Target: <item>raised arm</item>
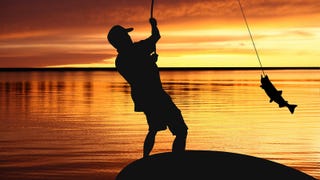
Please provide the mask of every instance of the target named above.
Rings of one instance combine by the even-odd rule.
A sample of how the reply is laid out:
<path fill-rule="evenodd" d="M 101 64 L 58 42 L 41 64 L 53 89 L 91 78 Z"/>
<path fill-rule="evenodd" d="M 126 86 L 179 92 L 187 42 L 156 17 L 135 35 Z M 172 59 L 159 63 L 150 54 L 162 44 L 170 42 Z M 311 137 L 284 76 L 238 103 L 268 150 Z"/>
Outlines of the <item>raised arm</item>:
<path fill-rule="evenodd" d="M 149 21 L 151 25 L 152 33 L 150 38 L 151 38 L 154 43 L 155 43 L 159 40 L 161 36 L 160 37 L 159 29 L 157 27 L 157 22 L 155 18 L 150 18 Z"/>
<path fill-rule="evenodd" d="M 136 43 L 139 50 L 140 51 L 147 55 L 156 54 L 156 44 L 159 39 L 160 39 L 160 35 L 159 31 L 157 27 L 157 22 L 154 18 L 150 18 L 149 21 L 151 25 L 151 30 L 152 30 L 151 34 L 152 35 L 147 38 L 148 39 L 142 40 Z M 156 61 L 155 59 L 154 61 Z"/>

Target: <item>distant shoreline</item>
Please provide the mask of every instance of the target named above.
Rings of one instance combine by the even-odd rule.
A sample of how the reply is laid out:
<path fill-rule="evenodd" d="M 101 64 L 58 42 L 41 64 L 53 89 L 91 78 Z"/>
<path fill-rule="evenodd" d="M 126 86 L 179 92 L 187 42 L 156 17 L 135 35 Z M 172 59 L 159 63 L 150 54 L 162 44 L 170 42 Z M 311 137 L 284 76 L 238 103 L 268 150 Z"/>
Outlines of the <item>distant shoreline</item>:
<path fill-rule="evenodd" d="M 39 68 L 35 67 L 37 68 L 0 68 L 0 71 L 51 71 L 115 71 L 116 69 L 117 68 L 101 67 L 76 67 L 54 68 Z M 160 67 L 159 70 L 162 71 L 186 71 L 195 70 L 199 71 L 204 70 L 261 70 L 261 68 L 259 67 Z M 263 70 L 320 70 L 320 67 L 264 67 Z"/>

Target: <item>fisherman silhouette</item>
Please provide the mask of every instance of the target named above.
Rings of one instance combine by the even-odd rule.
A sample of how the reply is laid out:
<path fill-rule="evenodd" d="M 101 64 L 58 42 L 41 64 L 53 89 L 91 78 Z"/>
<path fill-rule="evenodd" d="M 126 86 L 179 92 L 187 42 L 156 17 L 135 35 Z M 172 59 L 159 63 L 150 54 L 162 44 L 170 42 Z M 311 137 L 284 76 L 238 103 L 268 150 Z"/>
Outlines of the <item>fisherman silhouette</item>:
<path fill-rule="evenodd" d="M 145 138 L 143 150 L 143 157 L 147 157 L 152 150 L 155 142 L 155 138 L 158 131 L 166 130 L 168 127 L 172 134 L 176 136 L 172 144 L 172 152 L 181 152 L 185 151 L 187 134 L 188 128 L 179 109 L 172 100 L 169 94 L 167 94 L 163 88 L 158 67 L 156 63 L 158 58 L 156 52 L 156 43 L 160 38 L 160 34 L 157 26 L 157 22 L 155 18 L 150 18 L 149 21 L 151 25 L 151 36 L 144 40 L 137 42 L 133 42 L 128 32 L 132 32 L 133 28 L 125 28 L 119 25 L 113 26 L 110 30 L 107 37 L 111 45 L 117 49 L 118 54 L 116 58 L 115 63 L 117 70 L 121 75 L 129 84 L 131 88 L 131 96 L 134 103 L 134 111 L 139 112 L 144 112 L 149 128 L 148 132 Z"/>

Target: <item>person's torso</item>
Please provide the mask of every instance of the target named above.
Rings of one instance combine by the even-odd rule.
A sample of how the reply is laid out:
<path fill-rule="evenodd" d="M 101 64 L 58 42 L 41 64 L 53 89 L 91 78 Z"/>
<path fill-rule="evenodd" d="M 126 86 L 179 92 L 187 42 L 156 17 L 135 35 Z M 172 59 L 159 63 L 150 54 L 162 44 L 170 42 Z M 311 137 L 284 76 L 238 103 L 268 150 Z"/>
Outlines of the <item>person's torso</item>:
<path fill-rule="evenodd" d="M 135 44 L 125 52 L 119 53 L 116 59 L 116 67 L 119 73 L 125 78 L 132 88 L 142 91 L 156 91 L 162 89 L 162 85 L 161 81 L 158 67 L 156 63 L 153 59 L 151 55 L 143 51 L 143 48 L 139 48 L 139 44 Z"/>

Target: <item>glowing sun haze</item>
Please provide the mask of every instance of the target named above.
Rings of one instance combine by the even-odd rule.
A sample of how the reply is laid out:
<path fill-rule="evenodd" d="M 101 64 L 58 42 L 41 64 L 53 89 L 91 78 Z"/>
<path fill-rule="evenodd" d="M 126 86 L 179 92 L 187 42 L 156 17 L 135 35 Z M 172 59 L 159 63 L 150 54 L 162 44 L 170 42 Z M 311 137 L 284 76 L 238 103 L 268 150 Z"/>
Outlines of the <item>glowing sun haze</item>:
<path fill-rule="evenodd" d="M 0 0 L 0 67 L 114 67 L 114 60 L 117 54 L 116 50 L 107 42 L 106 37 L 109 29 L 116 24 L 136 28 L 130 34 L 133 40 L 137 41 L 146 38 L 150 35 L 150 28 L 149 21 L 151 0 L 59 0 Z M 154 16 L 158 21 L 158 25 L 162 37 L 158 43 L 157 50 L 159 57 L 158 66 L 163 67 L 255 67 L 259 66 L 254 50 L 239 7 L 237 0 L 155 0 Z M 291 67 L 301 66 L 308 67 L 319 67 L 320 25 L 320 0 L 314 0 L 241 0 L 260 57 L 264 66 Z"/>

